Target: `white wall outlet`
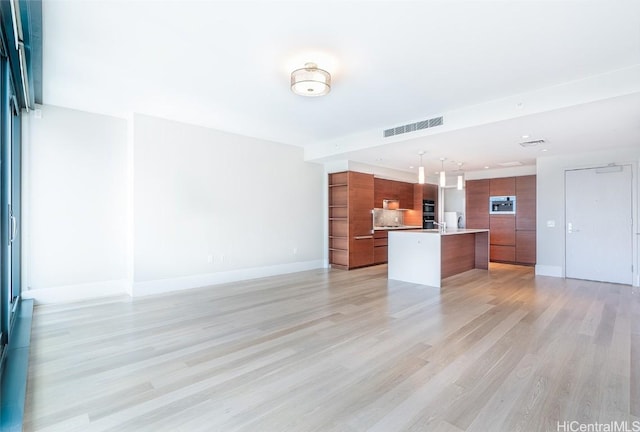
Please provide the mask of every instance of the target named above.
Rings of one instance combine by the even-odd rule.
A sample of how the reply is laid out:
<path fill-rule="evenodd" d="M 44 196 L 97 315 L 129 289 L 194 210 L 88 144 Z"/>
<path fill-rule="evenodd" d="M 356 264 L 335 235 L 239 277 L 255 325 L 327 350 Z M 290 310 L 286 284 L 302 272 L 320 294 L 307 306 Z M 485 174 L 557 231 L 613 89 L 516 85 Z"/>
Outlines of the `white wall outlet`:
<path fill-rule="evenodd" d="M 555 226 L 555 220 L 548 220 L 547 223 L 547 227 L 550 228 L 554 228 Z"/>

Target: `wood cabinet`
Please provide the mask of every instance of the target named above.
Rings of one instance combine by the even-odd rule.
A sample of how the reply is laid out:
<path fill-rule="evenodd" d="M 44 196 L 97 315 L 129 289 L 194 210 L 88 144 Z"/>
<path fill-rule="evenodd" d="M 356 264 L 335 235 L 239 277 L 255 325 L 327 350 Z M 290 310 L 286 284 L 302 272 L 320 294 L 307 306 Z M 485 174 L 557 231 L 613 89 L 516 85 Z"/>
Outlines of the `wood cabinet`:
<path fill-rule="evenodd" d="M 490 229 L 489 210 L 490 184 L 490 179 L 484 179 L 482 180 L 470 180 L 466 181 L 466 227 L 476 229 Z"/>
<path fill-rule="evenodd" d="M 403 209 L 412 209 L 414 202 L 414 188 L 412 183 L 403 182 L 379 178 L 374 178 L 374 207 L 381 208 L 385 199 L 398 200 L 399 202 L 399 207 Z"/>
<path fill-rule="evenodd" d="M 511 196 L 516 195 L 516 184 L 515 177 L 507 177 L 503 178 L 498 178 L 490 179 L 490 196 Z"/>
<path fill-rule="evenodd" d="M 516 233 L 516 240 L 515 261 L 518 263 L 532 265 L 536 263 L 536 230 L 531 230 L 527 231 L 519 230 Z"/>
<path fill-rule="evenodd" d="M 438 186 L 434 184 L 412 184 L 413 192 L 413 201 L 412 210 L 405 212 L 405 225 L 423 226 L 423 200 L 433 200 L 435 203 L 435 214 L 438 215 Z"/>
<path fill-rule="evenodd" d="M 516 262 L 523 264 L 532 265 L 536 263 L 536 175 L 516 177 L 516 194 L 517 198 L 516 209 Z"/>
<path fill-rule="evenodd" d="M 328 192 L 329 210 L 329 228 L 328 232 L 329 236 L 329 262 L 333 267 L 348 268 L 349 260 L 349 245 L 348 198 L 349 194 L 348 187 L 348 172 L 341 172 L 339 173 L 329 174 L 329 188 Z"/>
<path fill-rule="evenodd" d="M 329 263 L 334 267 L 348 269 L 370 265 L 374 264 L 374 252 L 371 211 L 374 203 L 374 188 L 373 175 L 348 171 L 329 174 Z"/>
<path fill-rule="evenodd" d="M 515 246 L 516 239 L 515 236 L 515 219 L 513 215 L 490 215 L 490 244 L 492 245 Z"/>
<path fill-rule="evenodd" d="M 534 175 L 527 176 L 516 177 L 516 191 L 515 193 L 517 198 L 516 205 L 516 230 L 536 230 L 536 176 Z"/>
<path fill-rule="evenodd" d="M 514 263 L 516 258 L 514 246 L 494 245 L 490 245 L 490 260 L 492 261 L 499 262 Z"/>
<path fill-rule="evenodd" d="M 468 228 L 490 228 L 490 260 L 495 261 L 531 265 L 535 264 L 536 260 L 536 175 L 478 180 L 467 180 L 466 185 L 466 215 Z M 516 195 L 516 215 L 489 215 L 489 196 L 510 196 Z"/>
<path fill-rule="evenodd" d="M 413 208 L 414 195 L 413 184 L 405 182 L 398 182 L 398 197 L 400 204 L 400 208 L 409 209 Z"/>
<path fill-rule="evenodd" d="M 379 230 L 374 232 L 374 264 L 382 264 L 388 262 L 388 232 L 383 230 Z"/>
<path fill-rule="evenodd" d="M 384 199 L 397 199 L 395 196 L 395 191 L 393 191 L 393 186 L 390 180 L 382 179 L 378 178 L 374 178 L 374 208 L 381 208 Z"/>
<path fill-rule="evenodd" d="M 431 200 L 435 201 L 437 206 L 438 196 L 438 185 L 432 184 L 425 184 L 421 185 L 417 185 L 422 188 L 422 200 Z"/>
<path fill-rule="evenodd" d="M 350 171 L 329 174 L 329 262 L 334 268 L 350 269 L 388 262 L 388 232 L 384 230 L 374 231 L 372 209 L 382 207 L 384 199 L 398 200 L 400 209 L 404 209 L 404 225 L 422 226 L 422 199 L 431 199 L 435 201 L 437 214 L 438 186 L 430 184 L 419 185 L 405 182 L 376 178 L 373 175 Z"/>

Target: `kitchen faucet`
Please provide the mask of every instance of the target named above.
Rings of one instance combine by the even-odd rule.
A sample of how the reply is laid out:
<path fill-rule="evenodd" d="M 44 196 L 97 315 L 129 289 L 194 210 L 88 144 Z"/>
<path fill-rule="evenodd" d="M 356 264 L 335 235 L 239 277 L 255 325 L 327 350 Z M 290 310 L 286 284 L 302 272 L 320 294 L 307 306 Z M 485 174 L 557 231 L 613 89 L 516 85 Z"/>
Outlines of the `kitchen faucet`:
<path fill-rule="evenodd" d="M 442 232 L 445 232 L 446 230 L 446 222 L 440 222 L 432 221 L 434 225 L 435 225 L 439 226 Z"/>

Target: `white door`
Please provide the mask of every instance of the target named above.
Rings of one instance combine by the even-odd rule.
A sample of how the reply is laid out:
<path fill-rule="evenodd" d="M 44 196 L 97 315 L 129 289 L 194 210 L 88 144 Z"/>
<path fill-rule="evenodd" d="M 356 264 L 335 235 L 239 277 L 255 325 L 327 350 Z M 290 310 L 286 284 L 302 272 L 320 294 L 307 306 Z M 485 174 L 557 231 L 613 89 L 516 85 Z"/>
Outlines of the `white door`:
<path fill-rule="evenodd" d="M 565 228 L 566 246 L 566 277 L 626 284 L 632 284 L 632 173 L 630 165 L 565 171 L 565 206 L 566 224 Z"/>

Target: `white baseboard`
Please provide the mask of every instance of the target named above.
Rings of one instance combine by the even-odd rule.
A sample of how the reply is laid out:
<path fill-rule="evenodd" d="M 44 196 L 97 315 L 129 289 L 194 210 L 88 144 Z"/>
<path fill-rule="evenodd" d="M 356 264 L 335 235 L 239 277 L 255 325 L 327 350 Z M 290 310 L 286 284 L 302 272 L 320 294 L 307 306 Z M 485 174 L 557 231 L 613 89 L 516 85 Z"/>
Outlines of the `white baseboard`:
<path fill-rule="evenodd" d="M 82 284 L 59 286 L 27 290 L 24 290 L 21 294 L 23 299 L 33 299 L 36 304 L 63 303 L 78 301 L 118 295 L 126 295 L 129 285 L 129 281 L 123 279 Z"/>
<path fill-rule="evenodd" d="M 176 278 L 147 281 L 134 283 L 132 289 L 132 296 L 135 297 L 166 293 L 168 292 L 203 287 L 207 286 L 253 279 L 321 268 L 325 268 L 323 260 L 308 261 L 269 266 L 241 269 L 229 271 L 196 275 Z"/>
<path fill-rule="evenodd" d="M 560 277 L 564 277 L 563 272 L 563 268 L 560 266 L 539 265 L 535 265 L 535 275 L 545 276 Z"/>

